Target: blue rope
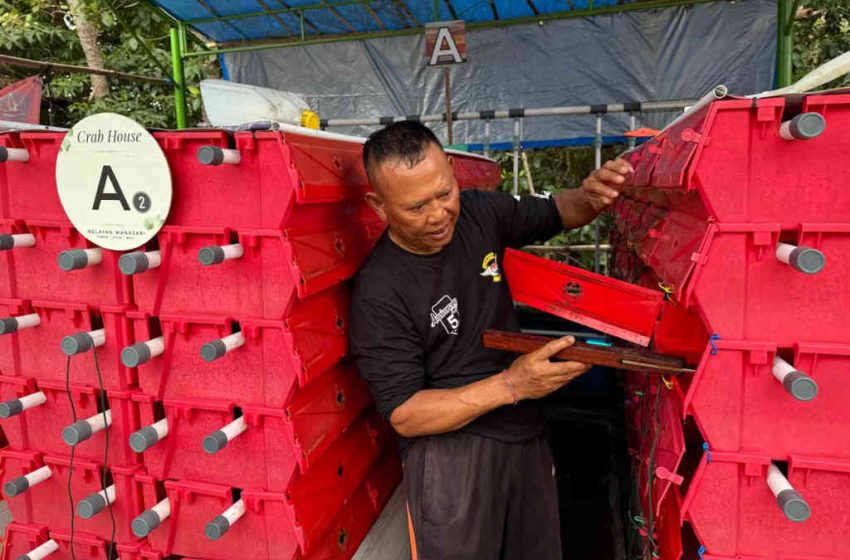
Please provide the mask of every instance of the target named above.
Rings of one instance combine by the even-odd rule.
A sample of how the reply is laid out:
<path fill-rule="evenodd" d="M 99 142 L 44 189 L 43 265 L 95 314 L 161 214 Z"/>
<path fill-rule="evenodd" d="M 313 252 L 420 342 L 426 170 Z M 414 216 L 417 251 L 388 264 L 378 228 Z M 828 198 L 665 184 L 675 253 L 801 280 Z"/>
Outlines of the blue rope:
<path fill-rule="evenodd" d="M 720 340 L 720 336 L 716 333 L 713 333 L 710 337 L 709 341 L 712 348 L 710 352 L 711 355 L 717 355 L 718 351 L 718 349 L 716 343 L 717 340 Z"/>
<path fill-rule="evenodd" d="M 711 464 L 711 455 L 709 445 L 706 441 L 702 446 L 703 450 L 706 452 L 707 460 L 707 464 Z"/>
<path fill-rule="evenodd" d="M 698 554 L 700 559 L 702 559 L 703 558 L 706 551 L 706 549 L 704 546 L 700 546 L 698 550 Z"/>

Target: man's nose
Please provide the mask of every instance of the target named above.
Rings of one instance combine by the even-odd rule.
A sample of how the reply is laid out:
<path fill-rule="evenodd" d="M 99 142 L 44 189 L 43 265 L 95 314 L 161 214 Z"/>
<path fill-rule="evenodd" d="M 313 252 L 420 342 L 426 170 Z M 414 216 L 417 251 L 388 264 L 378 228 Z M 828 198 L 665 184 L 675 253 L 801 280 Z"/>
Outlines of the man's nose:
<path fill-rule="evenodd" d="M 437 204 L 434 208 L 429 214 L 428 219 L 429 223 L 434 224 L 438 224 L 444 221 L 448 214 L 446 207 L 442 204 Z"/>

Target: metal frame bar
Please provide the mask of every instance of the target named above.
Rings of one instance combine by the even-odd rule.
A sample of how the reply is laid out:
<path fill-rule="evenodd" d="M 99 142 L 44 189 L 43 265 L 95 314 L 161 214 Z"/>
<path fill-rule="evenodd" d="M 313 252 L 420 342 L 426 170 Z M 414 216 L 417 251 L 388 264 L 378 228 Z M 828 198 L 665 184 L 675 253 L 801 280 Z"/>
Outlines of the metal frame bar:
<path fill-rule="evenodd" d="M 777 6 L 777 33 L 776 88 L 787 87 L 791 84 L 793 75 L 793 29 L 796 7 L 798 4 L 798 0 L 779 0 Z"/>
<path fill-rule="evenodd" d="M 368 3 L 363 4 L 363 8 L 368 12 L 378 25 L 383 31 L 387 31 L 387 29 L 383 22 L 375 11 L 371 7 Z"/>
<path fill-rule="evenodd" d="M 269 17 L 272 17 L 287 33 L 293 37 L 297 37 L 296 32 L 289 27 L 279 16 L 278 14 L 270 14 Z M 256 0 L 259 5 L 264 8 L 266 12 L 272 9 L 266 4 L 264 0 Z"/>

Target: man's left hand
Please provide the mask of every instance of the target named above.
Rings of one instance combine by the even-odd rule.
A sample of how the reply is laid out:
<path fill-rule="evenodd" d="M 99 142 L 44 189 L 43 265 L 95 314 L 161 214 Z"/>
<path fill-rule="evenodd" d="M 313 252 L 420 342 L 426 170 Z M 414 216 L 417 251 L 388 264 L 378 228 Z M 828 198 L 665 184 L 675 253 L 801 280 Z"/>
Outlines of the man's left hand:
<path fill-rule="evenodd" d="M 588 177 L 583 180 L 581 187 L 586 202 L 598 213 L 608 209 L 617 198 L 628 174 L 634 172 L 633 167 L 626 161 L 619 158 L 615 160 L 609 160 L 600 168 L 592 172 Z"/>

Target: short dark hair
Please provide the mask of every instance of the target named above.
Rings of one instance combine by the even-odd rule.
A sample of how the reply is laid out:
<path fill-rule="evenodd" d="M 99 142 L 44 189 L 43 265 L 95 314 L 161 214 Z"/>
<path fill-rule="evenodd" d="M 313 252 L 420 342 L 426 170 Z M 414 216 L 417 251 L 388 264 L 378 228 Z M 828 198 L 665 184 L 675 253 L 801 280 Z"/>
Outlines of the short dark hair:
<path fill-rule="evenodd" d="M 440 141 L 430 129 L 419 122 L 407 121 L 403 121 L 390 124 L 370 135 L 363 148 L 363 163 L 370 182 L 374 188 L 376 184 L 376 179 L 380 166 L 387 161 L 400 161 L 412 168 L 424 159 L 426 146 L 430 143 L 442 148 Z"/>

